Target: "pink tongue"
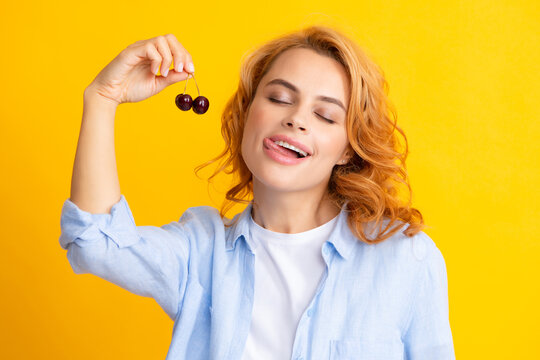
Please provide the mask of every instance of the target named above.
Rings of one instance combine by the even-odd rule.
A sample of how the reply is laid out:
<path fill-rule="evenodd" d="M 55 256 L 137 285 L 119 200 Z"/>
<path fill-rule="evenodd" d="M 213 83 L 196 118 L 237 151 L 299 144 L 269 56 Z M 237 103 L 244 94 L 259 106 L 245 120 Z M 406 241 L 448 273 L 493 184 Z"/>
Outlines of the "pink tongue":
<path fill-rule="evenodd" d="M 298 156 L 297 152 L 283 147 L 278 145 L 277 147 L 277 151 L 284 155 L 289 157 L 298 158 Z"/>

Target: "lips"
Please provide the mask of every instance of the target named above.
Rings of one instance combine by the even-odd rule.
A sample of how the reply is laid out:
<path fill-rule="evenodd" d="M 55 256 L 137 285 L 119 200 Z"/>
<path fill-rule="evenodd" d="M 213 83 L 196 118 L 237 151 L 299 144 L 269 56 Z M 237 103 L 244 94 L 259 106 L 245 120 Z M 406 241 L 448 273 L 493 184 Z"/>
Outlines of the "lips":
<path fill-rule="evenodd" d="M 300 149 L 308 154 L 308 156 L 312 155 L 312 152 L 310 148 L 303 144 L 299 142 L 294 140 L 291 138 L 284 135 L 277 134 L 268 138 L 274 142 L 277 141 L 282 141 L 287 142 L 287 143 Z"/>
<path fill-rule="evenodd" d="M 291 151 L 284 148 L 276 144 L 269 138 L 265 138 L 263 141 L 263 150 L 266 155 L 271 159 L 276 162 L 282 165 L 296 165 L 306 161 L 311 158 L 309 155 L 305 157 L 298 157 L 293 155 Z"/>
<path fill-rule="evenodd" d="M 300 158 L 300 157 L 296 151 L 283 147 L 275 143 L 269 139 L 267 140 L 270 140 L 263 143 L 269 149 L 271 149 L 280 154 L 291 158 Z"/>

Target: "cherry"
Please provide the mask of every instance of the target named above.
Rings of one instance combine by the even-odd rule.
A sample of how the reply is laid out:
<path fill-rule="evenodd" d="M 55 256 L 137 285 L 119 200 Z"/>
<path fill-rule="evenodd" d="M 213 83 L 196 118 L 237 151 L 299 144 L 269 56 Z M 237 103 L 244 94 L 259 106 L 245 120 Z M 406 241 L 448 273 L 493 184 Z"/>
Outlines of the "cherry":
<path fill-rule="evenodd" d="M 200 95 L 199 89 L 193 74 L 190 74 L 186 80 L 185 88 L 183 93 L 176 96 L 175 101 L 176 106 L 183 111 L 188 111 L 191 107 L 195 113 L 200 114 L 204 114 L 208 110 L 209 106 L 209 102 L 207 98 Z M 191 96 L 185 93 L 187 86 L 187 82 L 192 75 L 196 84 L 199 96 L 193 100 Z"/>
<path fill-rule="evenodd" d="M 191 109 L 193 100 L 192 101 L 192 97 L 188 94 L 178 94 L 176 97 L 175 102 L 178 108 L 182 110 L 183 111 L 187 111 Z"/>
<path fill-rule="evenodd" d="M 207 98 L 203 96 L 199 96 L 193 100 L 193 111 L 198 114 L 203 114 L 208 110 L 209 106 L 209 102 Z"/>

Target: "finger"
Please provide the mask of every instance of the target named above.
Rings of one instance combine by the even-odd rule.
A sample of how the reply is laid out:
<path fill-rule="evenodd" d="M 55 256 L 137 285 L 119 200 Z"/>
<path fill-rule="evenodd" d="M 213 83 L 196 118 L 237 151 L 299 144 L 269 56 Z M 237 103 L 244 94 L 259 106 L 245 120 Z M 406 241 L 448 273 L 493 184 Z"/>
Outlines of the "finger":
<path fill-rule="evenodd" d="M 195 71 L 193 62 L 191 54 L 190 54 L 180 42 L 178 42 L 175 36 L 171 34 L 167 35 L 170 44 L 172 43 L 171 49 L 176 49 L 174 48 L 179 47 L 181 52 L 182 52 L 182 56 L 184 68 L 185 71 L 189 73 L 193 73 Z M 181 68 L 180 71 L 182 70 Z"/>
<path fill-rule="evenodd" d="M 158 76 L 159 68 L 160 65 L 162 61 L 162 57 L 159 52 L 156 48 L 153 42 L 149 41 L 144 44 L 140 49 L 141 49 L 142 55 L 144 58 L 150 59 L 151 63 L 150 68 L 151 72 Z"/>
<path fill-rule="evenodd" d="M 148 40 L 138 42 L 130 45 L 125 49 L 123 51 L 129 62 L 134 66 L 141 63 L 144 64 L 149 60 L 150 64 L 150 71 L 157 76 L 162 59 L 162 58 L 152 41 Z"/>
<path fill-rule="evenodd" d="M 194 73 L 195 70 L 193 61 L 191 55 L 188 53 L 186 53 L 185 56 L 185 66 L 186 72 L 190 73 Z"/>
<path fill-rule="evenodd" d="M 155 45 L 160 54 L 162 58 L 161 68 L 161 72 L 162 76 L 166 77 L 169 71 L 170 66 L 173 60 L 171 50 L 169 47 L 168 42 L 164 36 L 158 36 L 155 40 Z"/>
<path fill-rule="evenodd" d="M 180 42 L 176 38 L 173 34 L 168 34 L 164 36 L 167 40 L 173 55 L 174 61 L 174 68 L 176 72 L 182 72 L 185 65 L 187 65 L 186 58 L 185 54 L 189 54 Z"/>
<path fill-rule="evenodd" d="M 161 91 L 168 86 L 173 84 L 187 79 L 191 75 L 185 72 L 181 72 L 171 71 L 169 75 L 166 77 L 161 76 L 156 78 L 157 89 L 159 93 Z"/>

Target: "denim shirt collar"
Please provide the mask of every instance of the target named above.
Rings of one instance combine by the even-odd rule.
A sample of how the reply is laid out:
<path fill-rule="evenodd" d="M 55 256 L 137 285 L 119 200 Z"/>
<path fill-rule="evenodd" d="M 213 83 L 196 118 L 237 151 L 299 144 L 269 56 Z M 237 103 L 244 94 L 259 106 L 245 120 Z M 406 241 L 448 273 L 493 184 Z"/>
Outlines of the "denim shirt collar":
<path fill-rule="evenodd" d="M 344 203 L 340 212 L 335 226 L 327 241 L 327 242 L 331 243 L 340 256 L 346 260 L 350 258 L 351 253 L 355 245 L 360 242 L 351 231 L 348 225 L 348 216 L 347 203 Z M 235 249 L 237 240 L 243 238 L 246 242 L 249 249 L 253 252 L 248 241 L 250 235 L 249 226 L 253 202 L 252 200 L 242 212 L 234 216 L 232 220 L 229 220 L 233 223 L 226 239 L 226 250 L 230 251 Z"/>

